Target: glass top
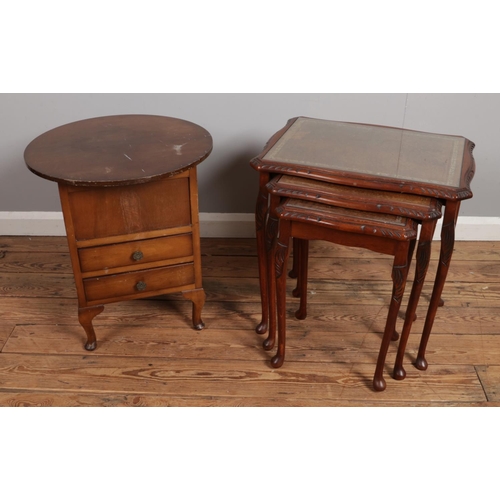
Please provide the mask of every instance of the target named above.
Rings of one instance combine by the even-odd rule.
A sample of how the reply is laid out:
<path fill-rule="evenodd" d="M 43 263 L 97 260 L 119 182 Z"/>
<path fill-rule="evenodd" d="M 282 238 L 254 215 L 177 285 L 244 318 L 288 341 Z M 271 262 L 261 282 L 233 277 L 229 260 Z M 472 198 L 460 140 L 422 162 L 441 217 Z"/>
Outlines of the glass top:
<path fill-rule="evenodd" d="M 382 177 L 441 185 L 451 187 L 460 187 L 464 150 L 466 139 L 462 137 L 427 133 L 394 128 L 299 117 L 270 150 L 265 155 L 263 160 L 281 163 L 307 166 Z"/>

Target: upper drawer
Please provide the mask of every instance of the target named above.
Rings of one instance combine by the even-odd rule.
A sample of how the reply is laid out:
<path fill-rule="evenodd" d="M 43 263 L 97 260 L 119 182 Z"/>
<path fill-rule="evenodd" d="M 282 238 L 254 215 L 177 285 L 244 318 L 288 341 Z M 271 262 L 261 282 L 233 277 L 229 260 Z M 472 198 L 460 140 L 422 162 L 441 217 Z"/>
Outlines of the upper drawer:
<path fill-rule="evenodd" d="M 134 241 L 124 243 L 79 249 L 79 257 L 82 272 L 90 272 L 143 264 L 185 257 L 189 257 L 193 255 L 193 250 L 192 233 L 181 235 Z"/>
<path fill-rule="evenodd" d="M 76 240 L 84 240 L 137 233 L 182 226 L 187 226 L 191 224 L 189 185 L 189 176 L 183 175 L 156 181 L 129 186 L 72 188 L 69 191 L 69 202 Z"/>

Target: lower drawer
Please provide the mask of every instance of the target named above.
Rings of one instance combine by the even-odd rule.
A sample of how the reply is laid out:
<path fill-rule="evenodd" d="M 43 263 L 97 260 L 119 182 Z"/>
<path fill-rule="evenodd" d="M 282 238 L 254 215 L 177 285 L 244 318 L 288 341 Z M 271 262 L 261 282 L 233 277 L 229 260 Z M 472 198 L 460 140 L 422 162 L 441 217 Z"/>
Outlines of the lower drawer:
<path fill-rule="evenodd" d="M 137 297 L 151 295 L 155 295 L 150 292 L 166 293 L 172 289 L 194 284 L 195 280 L 194 266 L 192 263 L 177 265 L 160 268 L 86 279 L 83 280 L 87 302 L 104 301 L 109 302 L 116 298 Z"/>

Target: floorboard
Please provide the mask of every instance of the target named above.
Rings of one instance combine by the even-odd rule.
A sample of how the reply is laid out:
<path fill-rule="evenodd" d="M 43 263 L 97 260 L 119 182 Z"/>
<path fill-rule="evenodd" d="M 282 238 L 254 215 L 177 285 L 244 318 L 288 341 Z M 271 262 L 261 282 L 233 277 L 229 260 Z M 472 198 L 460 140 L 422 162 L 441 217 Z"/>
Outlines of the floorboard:
<path fill-rule="evenodd" d="M 500 407 L 500 244 L 496 242 L 457 242 L 443 297 L 446 305 L 439 309 L 427 350 L 428 369 L 424 373 L 413 367 L 437 264 L 439 244 L 433 246 L 430 268 L 405 357 L 407 378 L 402 382 L 390 378 L 398 342 L 391 343 L 385 369 L 387 388 L 382 394 L 372 391 L 371 384 L 392 287 L 390 278 L 391 258 L 368 251 L 316 242 L 311 243 L 307 318 L 301 322 L 293 317 L 299 301 L 290 295 L 295 282 L 288 279 L 287 326 L 287 360 L 279 370 L 269 368 L 271 353 L 261 348 L 264 337 L 254 333 L 261 316 L 255 239 L 202 239 L 204 287 L 208 297 L 202 315 L 207 327 L 199 333 L 191 328 L 191 303 L 178 294 L 155 298 L 110 304 L 94 321 L 99 347 L 91 354 L 83 349 L 85 335 L 77 320 L 77 303 L 66 240 L 61 237 L 0 237 L 0 406 L 206 406 L 287 407 L 367 406 Z M 398 330 L 403 326 L 399 317 Z"/>

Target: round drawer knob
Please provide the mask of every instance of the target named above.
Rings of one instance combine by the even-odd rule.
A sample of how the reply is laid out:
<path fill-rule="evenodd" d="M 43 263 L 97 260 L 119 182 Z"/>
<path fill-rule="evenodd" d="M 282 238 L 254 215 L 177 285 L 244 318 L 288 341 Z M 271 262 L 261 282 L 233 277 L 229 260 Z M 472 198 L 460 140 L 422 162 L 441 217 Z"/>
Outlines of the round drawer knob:
<path fill-rule="evenodd" d="M 139 291 L 144 291 L 146 288 L 146 283 L 142 281 L 139 281 L 136 285 L 136 289 Z"/>
<path fill-rule="evenodd" d="M 142 259 L 144 256 L 142 252 L 140 251 L 135 251 L 132 255 L 132 257 L 134 261 L 138 261 Z"/>

